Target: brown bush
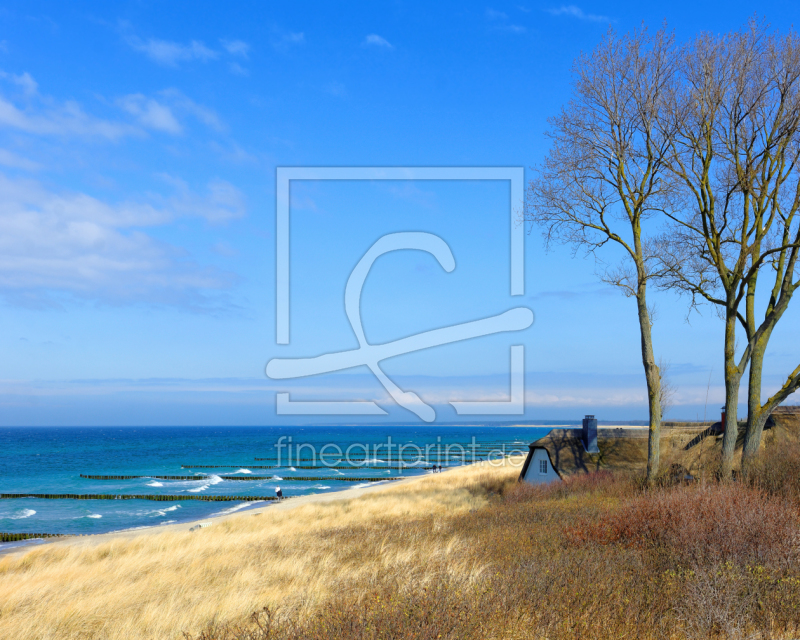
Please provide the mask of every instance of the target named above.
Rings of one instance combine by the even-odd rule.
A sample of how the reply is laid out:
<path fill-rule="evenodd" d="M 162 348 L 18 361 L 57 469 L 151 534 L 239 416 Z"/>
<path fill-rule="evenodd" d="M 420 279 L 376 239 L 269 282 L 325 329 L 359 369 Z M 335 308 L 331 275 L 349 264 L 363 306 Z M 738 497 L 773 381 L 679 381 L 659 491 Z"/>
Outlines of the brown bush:
<path fill-rule="evenodd" d="M 619 509 L 594 520 L 586 520 L 566 528 L 567 539 L 575 543 L 617 544 L 663 550 L 680 563 L 696 566 L 704 564 L 731 561 L 741 564 L 754 563 L 783 566 L 795 556 L 797 541 L 797 509 L 784 499 L 738 483 L 727 485 L 711 485 L 662 489 L 630 501 Z"/>
<path fill-rule="evenodd" d="M 756 460 L 750 463 L 746 469 L 745 478 L 746 483 L 762 490 L 772 495 L 779 495 L 800 504 L 800 443 L 783 442 L 778 446 L 767 446 Z"/>

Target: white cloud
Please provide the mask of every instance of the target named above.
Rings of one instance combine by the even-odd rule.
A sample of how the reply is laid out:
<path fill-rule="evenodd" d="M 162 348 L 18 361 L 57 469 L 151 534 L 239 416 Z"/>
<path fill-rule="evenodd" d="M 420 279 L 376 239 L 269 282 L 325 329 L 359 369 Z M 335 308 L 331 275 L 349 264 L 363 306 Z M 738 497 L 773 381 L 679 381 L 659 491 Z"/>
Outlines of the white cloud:
<path fill-rule="evenodd" d="M 523 26 L 508 23 L 508 16 L 506 13 L 488 8 L 486 11 L 486 15 L 489 20 L 494 23 L 494 28 L 501 31 L 505 31 L 513 33 L 525 33 L 527 29 Z"/>
<path fill-rule="evenodd" d="M 181 62 L 197 60 L 203 62 L 215 59 L 219 56 L 218 52 L 207 47 L 203 42 L 194 40 L 187 44 L 151 38 L 144 40 L 134 35 L 128 35 L 125 40 L 133 49 L 144 54 L 156 63 L 166 66 L 176 67 Z"/>
<path fill-rule="evenodd" d="M 165 224 L 180 216 L 198 216 L 215 223 L 244 215 L 244 198 L 231 184 L 218 180 L 209 183 L 205 196 L 194 193 L 184 183 L 168 197 L 152 196 L 149 201 L 108 203 L 83 193 L 51 191 L 38 182 L 27 179 L 12 179 L 0 174 L 0 289 L 7 299 L 34 304 L 65 293 L 85 298 L 117 303 L 141 301 L 198 307 L 208 306 L 208 295 L 230 287 L 234 277 L 194 263 L 181 249 L 156 240 L 145 232 L 145 228 Z"/>
<path fill-rule="evenodd" d="M 211 248 L 212 252 L 223 257 L 231 258 L 233 257 L 237 257 L 239 254 L 238 250 L 226 241 L 220 240 L 214 244 Z"/>
<path fill-rule="evenodd" d="M 214 110 L 199 104 L 190 99 L 178 90 L 173 88 L 160 91 L 159 95 L 164 97 L 176 109 L 192 116 L 205 125 L 218 131 L 223 131 L 227 129 L 225 125 Z"/>
<path fill-rule="evenodd" d="M 192 100 L 175 88 L 158 92 L 154 98 L 140 94 L 131 94 L 118 98 L 112 103 L 134 118 L 132 122 L 122 122 L 103 119 L 87 114 L 76 101 L 59 102 L 48 96 L 37 94 L 20 106 L 0 94 L 0 127 L 5 127 L 36 135 L 47 136 L 99 137 L 114 140 L 133 135 L 143 135 L 145 130 L 158 131 L 176 135 L 184 132 L 180 117 L 189 116 L 216 131 L 223 132 L 228 128 L 215 111 Z M 26 73 L 13 79 L 23 78 L 19 83 L 27 88 L 36 88 L 36 82 Z M 6 156 L 5 166 L 22 166 L 12 164 L 10 156 Z"/>
<path fill-rule="evenodd" d="M 70 100 L 60 103 L 52 98 L 38 94 L 38 85 L 28 72 L 18 75 L 0 72 L 0 78 L 5 79 L 22 88 L 26 98 L 22 108 L 0 94 L 0 126 L 19 130 L 29 134 L 71 136 L 99 137 L 115 140 L 127 135 L 132 135 L 139 132 L 136 128 L 124 123 L 105 120 L 86 114 L 77 102 Z"/>
<path fill-rule="evenodd" d="M 158 174 L 161 179 L 174 188 L 175 194 L 163 200 L 165 210 L 172 211 L 175 215 L 200 217 L 211 223 L 224 223 L 244 216 L 246 212 L 245 199 L 243 194 L 230 183 L 220 179 L 214 179 L 209 182 L 203 195 L 193 192 L 184 180 L 168 174 Z"/>
<path fill-rule="evenodd" d="M 28 159 L 21 157 L 14 153 L 5 149 L 0 149 L 0 165 L 12 168 L 22 169 L 28 171 L 36 171 L 41 169 L 41 165 Z"/>
<path fill-rule="evenodd" d="M 287 32 L 281 34 L 279 39 L 282 44 L 287 45 L 297 45 L 305 43 L 305 37 L 303 32 Z"/>
<path fill-rule="evenodd" d="M 118 99 L 115 103 L 122 109 L 136 118 L 138 124 L 145 128 L 177 135 L 183 133 L 183 127 L 175 113 L 190 115 L 206 126 L 218 131 L 224 131 L 226 127 L 214 110 L 199 104 L 195 102 L 176 89 L 167 89 L 157 93 L 161 101 L 138 94 L 131 94 Z"/>
<path fill-rule="evenodd" d="M 226 40 L 220 40 L 221 44 L 229 54 L 247 59 L 249 56 L 250 45 L 244 41 L 238 40 L 234 40 L 230 41 Z"/>
<path fill-rule="evenodd" d="M 14 76 L 14 82 L 21 87 L 26 95 L 33 95 L 37 93 L 38 85 L 28 72 L 24 72 L 21 76 Z"/>
<path fill-rule="evenodd" d="M 376 34 L 370 34 L 366 36 L 364 43 L 365 45 L 376 46 L 391 49 L 393 48 L 393 45 L 389 43 L 386 39 Z"/>
<path fill-rule="evenodd" d="M 117 103 L 123 110 L 136 117 L 137 121 L 146 128 L 173 134 L 182 134 L 182 128 L 169 107 L 160 103 L 153 99 L 147 98 L 141 94 L 132 94 L 119 99 Z"/>
<path fill-rule="evenodd" d="M 504 20 L 508 18 L 507 14 L 503 12 L 494 10 L 487 7 L 486 14 L 489 19 L 496 20 Z"/>
<path fill-rule="evenodd" d="M 223 145 L 215 141 L 211 141 L 209 147 L 216 153 L 225 160 L 239 164 L 252 163 L 258 163 L 258 158 L 254 155 L 244 150 L 241 146 L 234 142 L 227 145 Z"/>
<path fill-rule="evenodd" d="M 305 36 L 303 32 L 297 32 L 285 31 L 277 27 L 273 27 L 270 42 L 273 48 L 278 51 L 284 53 L 288 51 L 291 47 L 303 45 L 305 42 Z"/>
<path fill-rule="evenodd" d="M 31 96 L 37 94 L 38 85 L 27 71 L 20 75 L 12 74 L 0 71 L 0 77 L 8 80 L 21 88 L 26 95 Z"/>
<path fill-rule="evenodd" d="M 598 22 L 613 22 L 610 17 L 603 15 L 590 14 L 586 13 L 580 8 L 574 5 L 563 5 L 556 9 L 552 9 L 546 10 L 552 15 L 556 16 L 563 15 L 585 21 Z"/>
<path fill-rule="evenodd" d="M 522 34 L 527 32 L 526 27 L 518 25 L 512 24 L 496 24 L 493 26 L 493 30 L 498 31 L 517 34 Z"/>
<path fill-rule="evenodd" d="M 235 75 L 242 76 L 249 76 L 249 71 L 237 63 L 233 61 L 229 66 L 230 71 Z"/>
<path fill-rule="evenodd" d="M 116 140 L 124 136 L 137 133 L 137 129 L 127 124 L 99 119 L 85 113 L 77 102 L 69 101 L 59 105 L 50 100 L 48 106 L 38 111 L 32 106 L 21 109 L 0 96 L 0 125 L 33 134 L 50 135 L 99 137 Z"/>

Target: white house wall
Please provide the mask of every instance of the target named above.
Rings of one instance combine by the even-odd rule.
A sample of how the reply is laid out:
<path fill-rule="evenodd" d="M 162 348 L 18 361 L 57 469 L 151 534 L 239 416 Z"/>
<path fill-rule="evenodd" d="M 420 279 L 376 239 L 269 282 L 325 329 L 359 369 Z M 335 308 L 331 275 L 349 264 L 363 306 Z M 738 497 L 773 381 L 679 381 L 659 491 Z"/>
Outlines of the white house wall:
<path fill-rule="evenodd" d="M 547 483 L 560 479 L 558 475 L 550 463 L 548 455 L 544 448 L 534 449 L 529 455 L 533 455 L 525 475 L 524 480 L 532 484 Z M 541 462 L 546 461 L 546 473 L 541 473 Z"/>

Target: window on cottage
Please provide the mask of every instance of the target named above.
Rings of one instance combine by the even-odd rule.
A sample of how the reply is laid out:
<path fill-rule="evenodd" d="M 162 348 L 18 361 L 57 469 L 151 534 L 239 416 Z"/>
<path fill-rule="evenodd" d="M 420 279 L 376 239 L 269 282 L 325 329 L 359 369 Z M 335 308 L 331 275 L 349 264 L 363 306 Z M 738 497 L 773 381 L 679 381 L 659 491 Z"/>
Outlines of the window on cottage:
<path fill-rule="evenodd" d="M 539 463 L 539 473 L 542 474 L 547 474 L 548 469 L 547 468 L 547 460 L 540 460 Z"/>

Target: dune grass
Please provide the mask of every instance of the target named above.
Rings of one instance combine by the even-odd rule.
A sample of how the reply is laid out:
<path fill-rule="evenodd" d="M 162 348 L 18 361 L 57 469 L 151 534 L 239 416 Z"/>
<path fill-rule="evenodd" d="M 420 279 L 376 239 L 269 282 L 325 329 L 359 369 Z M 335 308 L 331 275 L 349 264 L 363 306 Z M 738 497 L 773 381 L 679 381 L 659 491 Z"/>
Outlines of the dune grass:
<path fill-rule="evenodd" d="M 199 630 L 214 620 L 239 620 L 267 604 L 301 616 L 321 606 L 335 594 L 350 592 L 381 574 L 407 575 L 422 585 L 433 580 L 434 567 L 446 566 L 458 576 L 477 576 L 484 568 L 461 553 L 469 542 L 457 533 L 432 541 L 421 539 L 413 523 L 420 517 L 445 517 L 483 507 L 490 491 L 517 478 L 518 466 L 499 469 L 483 465 L 425 477 L 349 500 L 335 500 L 283 510 L 269 508 L 257 515 L 245 513 L 198 531 L 148 533 L 100 542 L 88 539 L 46 546 L 19 557 L 10 556 L 0 559 L 0 638 L 162 639 L 183 637 L 182 632 Z"/>
<path fill-rule="evenodd" d="M 668 638 L 758 639 L 795 637 L 800 629 L 799 447 L 768 453 L 747 477 L 729 485 L 706 482 L 674 485 L 668 473 L 659 486 L 646 490 L 638 478 L 605 472 L 579 476 L 546 487 L 516 483 L 518 467 L 477 465 L 392 486 L 353 499 L 243 515 L 194 533 L 170 532 L 109 541 L 60 543 L 0 561 L 0 638 L 99 638 L 222 640 L 386 640 L 403 637 L 424 640 Z"/>
<path fill-rule="evenodd" d="M 501 482 L 479 510 L 415 518 L 413 522 L 383 522 L 380 535 L 409 538 L 409 545 L 433 547 L 455 537 L 467 543 L 458 550 L 456 567 L 438 557 L 416 567 L 417 575 L 388 570 L 377 572 L 358 585 L 348 585 L 317 608 L 301 612 L 285 611 L 270 605 L 247 620 L 213 624 L 189 637 L 195 640 L 324 640 L 330 638 L 377 640 L 412 638 L 420 640 L 509 639 L 662 639 L 666 638 L 751 640 L 797 638 L 800 627 L 800 559 L 797 497 L 800 477 L 795 473 L 800 447 L 770 452 L 745 480 L 726 485 L 711 481 L 682 485 L 667 472 L 655 488 L 646 489 L 639 478 L 604 472 L 578 476 L 548 487 Z M 358 539 L 359 527 L 338 532 L 342 539 Z"/>

